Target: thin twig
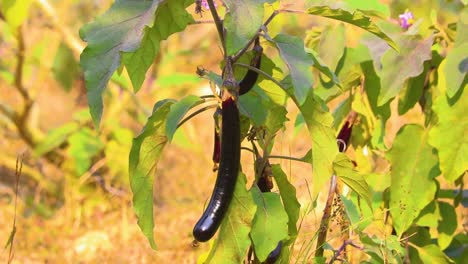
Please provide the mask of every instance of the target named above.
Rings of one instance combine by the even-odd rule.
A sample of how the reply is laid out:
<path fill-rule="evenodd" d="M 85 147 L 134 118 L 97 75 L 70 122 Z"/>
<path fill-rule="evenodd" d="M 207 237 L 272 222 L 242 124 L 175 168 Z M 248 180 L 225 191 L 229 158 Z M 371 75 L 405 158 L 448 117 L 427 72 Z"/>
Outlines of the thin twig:
<path fill-rule="evenodd" d="M 218 107 L 217 103 L 212 105 L 209 105 L 199 109 L 183 119 L 177 126 L 177 128 L 181 127 L 184 123 L 188 121 L 195 116 L 209 109 Z"/>
<path fill-rule="evenodd" d="M 333 264 L 334 262 L 334 261 L 338 260 L 338 258 L 341 254 L 346 248 L 349 245 L 358 249 L 363 250 L 363 247 L 361 247 L 353 243 L 353 241 L 349 240 L 347 240 L 343 242 L 343 243 L 340 247 L 335 253 L 331 260 L 330 260 L 329 264 Z"/>
<path fill-rule="evenodd" d="M 191 25 L 206 24 L 212 24 L 216 22 L 213 20 L 196 20 L 188 24 Z"/>
<path fill-rule="evenodd" d="M 51 22 L 54 27 L 63 35 L 65 41 L 68 45 L 75 53 L 80 54 L 84 48 L 83 43 L 72 34 L 63 24 L 59 19 L 57 13 L 51 4 L 46 0 L 36 0 L 41 10 L 50 18 L 49 22 Z"/>

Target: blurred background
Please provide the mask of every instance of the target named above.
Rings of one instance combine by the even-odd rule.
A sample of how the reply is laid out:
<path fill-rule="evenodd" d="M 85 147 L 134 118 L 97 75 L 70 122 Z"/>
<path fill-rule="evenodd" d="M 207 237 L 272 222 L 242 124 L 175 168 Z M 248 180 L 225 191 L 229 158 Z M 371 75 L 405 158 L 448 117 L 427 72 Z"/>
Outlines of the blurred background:
<path fill-rule="evenodd" d="M 155 219 L 155 237 L 159 251 L 153 251 L 138 227 L 133 213 L 128 176 L 128 157 L 132 138 L 140 132 L 156 101 L 167 98 L 179 99 L 189 94 L 210 94 L 209 83 L 195 74 L 197 66 L 220 73 L 219 64 L 222 59 L 214 24 L 191 25 L 182 33 L 172 36 L 161 44 L 161 50 L 140 91 L 135 95 L 125 71 L 113 77 L 104 96 L 105 108 L 100 130 L 94 130 L 87 106 L 86 91 L 78 58 L 85 45 L 79 38 L 79 28 L 106 10 L 112 4 L 111 0 L 31 0 L 31 4 L 23 20 L 18 30 L 13 31 L 1 16 L 0 25 L 0 244 L 0 261 L 7 261 L 9 250 L 3 248 L 16 224 L 13 250 L 14 256 L 13 263 L 195 263 L 198 256 L 209 250 L 209 242 L 193 248 L 192 229 L 210 195 L 216 175 L 212 171 L 212 111 L 207 111 L 188 122 L 177 132 L 173 143 L 166 148 L 158 167 L 154 191 Z M 335 21 L 293 14 L 277 16 L 269 28 L 272 33 L 285 32 L 310 40 Z M 302 157 L 310 147 L 308 135 L 305 127 L 294 127 L 297 109 L 290 104 L 286 129 L 279 133 L 273 154 Z M 295 186 L 303 209 L 311 206 L 306 181 L 310 179 L 310 166 L 283 160 L 272 160 L 281 164 Z M 413 13 L 420 18 L 429 17 L 430 6 L 439 9 L 448 1 L 380 1 L 391 5 L 391 17 L 395 19 L 411 5 Z M 314 235 L 321 217 L 320 212 L 311 211 L 303 214 L 300 236 L 297 243 L 296 256 Z M 242 158 L 243 169 L 251 182 L 253 177 L 253 157 L 245 152 Z M 361 31 L 347 25 L 347 45 L 354 46 Z M 391 119 L 387 138 L 389 141 L 399 128 L 399 119 Z M 16 204 L 17 160 L 21 165 Z M 204 12 L 202 17 L 194 15 L 197 20 L 211 19 L 209 12 Z M 273 60 L 277 60 L 277 54 L 267 47 L 266 52 Z M 338 230 L 329 235 L 330 239 L 340 238 Z M 283 1 L 287 4 L 301 5 L 303 1 Z M 190 13 L 194 13 L 194 6 L 189 6 Z M 12 1 L 0 1 L 4 5 Z M 412 118 L 410 113 L 404 118 Z M 337 105 L 332 101 L 330 107 Z"/>

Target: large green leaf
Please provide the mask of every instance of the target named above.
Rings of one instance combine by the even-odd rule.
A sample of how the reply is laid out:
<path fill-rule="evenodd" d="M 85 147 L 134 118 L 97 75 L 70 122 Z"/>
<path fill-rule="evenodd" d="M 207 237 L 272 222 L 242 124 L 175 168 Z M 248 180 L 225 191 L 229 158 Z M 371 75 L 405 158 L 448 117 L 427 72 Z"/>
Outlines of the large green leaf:
<path fill-rule="evenodd" d="M 406 36 L 400 40 L 400 52 L 390 49 L 387 50 L 383 55 L 381 59 L 382 69 L 377 72 L 380 77 L 382 89 L 381 89 L 378 100 L 378 105 L 383 105 L 398 94 L 403 87 L 405 83 L 409 78 L 418 76 L 424 71 L 424 62 L 431 59 L 432 55 L 431 49 L 433 41 L 432 36 L 424 40 L 420 40 L 417 36 Z"/>
<path fill-rule="evenodd" d="M 133 140 L 129 158 L 129 166 L 130 186 L 133 193 L 133 207 L 138 219 L 138 223 L 144 235 L 147 237 L 152 248 L 156 249 L 153 231 L 154 226 L 153 215 L 153 190 L 154 176 L 162 151 L 168 140 L 166 133 L 166 119 L 174 102 L 171 100 L 164 100 L 156 103 L 154 107 L 152 115 L 148 119 L 146 124 L 141 133 Z"/>
<path fill-rule="evenodd" d="M 283 171 L 278 163 L 277 164 L 272 165 L 272 173 L 276 181 L 285 210 L 288 216 L 288 231 L 290 236 L 296 236 L 298 231 L 296 225 L 299 218 L 300 208 L 301 206 L 297 199 L 295 187 L 288 181 L 287 176 Z"/>
<path fill-rule="evenodd" d="M 268 256 L 277 246 L 278 242 L 288 238 L 288 216 L 281 202 L 280 196 L 276 193 L 269 192 L 267 193 L 263 193 L 257 188 L 252 188 L 254 199 L 257 206 L 256 214 L 252 223 L 252 229 L 250 233 L 254 247 L 256 255 L 261 262 L 265 261 Z"/>
<path fill-rule="evenodd" d="M 334 162 L 333 163 L 333 167 L 336 176 L 340 179 L 349 187 L 354 191 L 368 203 L 369 207 L 372 208 L 372 194 L 370 189 L 368 185 L 363 176 L 359 174 L 355 169 L 354 171 L 354 166 L 352 162 L 346 154 L 342 153 L 338 153 Z"/>
<path fill-rule="evenodd" d="M 430 130 L 429 137 L 429 143 L 437 149 L 442 173 L 447 180 L 453 182 L 468 169 L 468 138 L 467 134 L 468 128 L 468 118 L 466 114 L 466 110 L 468 105 L 468 94 L 465 88 L 463 92 L 455 103 L 451 104 L 445 96 L 439 96 L 433 104 L 433 111 L 438 115 L 438 123 Z"/>
<path fill-rule="evenodd" d="M 186 7 L 194 2 L 191 0 L 182 0 L 176 1 L 162 0 L 159 4 L 154 15 L 154 26 L 145 28 L 145 32 L 138 49 L 130 50 L 124 50 L 122 60 L 127 70 L 135 91 L 139 90 L 144 81 L 146 73 L 149 68 L 152 64 L 160 49 L 160 42 L 167 39 L 170 35 L 184 30 L 188 24 L 193 23 L 193 17 L 186 11 Z"/>
<path fill-rule="evenodd" d="M 220 263 L 233 264 L 242 263 L 244 258 L 251 243 L 249 236 L 251 229 L 251 224 L 255 215 L 256 207 L 251 191 L 246 191 L 246 176 L 241 172 L 238 177 L 233 198 L 230 205 L 227 213 L 222 223 L 216 239 L 208 257 L 205 263 L 211 263 L 215 264 Z"/>
<path fill-rule="evenodd" d="M 273 40 L 279 51 L 281 57 L 287 66 L 289 70 L 294 90 L 294 94 L 299 104 L 302 105 L 305 101 L 309 92 L 312 88 L 313 80 L 310 68 L 313 64 L 313 60 L 311 58 L 305 51 L 303 41 L 299 38 L 287 35 L 279 34 Z"/>
<path fill-rule="evenodd" d="M 88 94 L 88 103 L 90 107 L 90 113 L 97 128 L 102 115 L 103 102 L 102 104 L 102 94 L 109 80 L 113 74 L 121 64 L 121 52 L 126 51 L 128 52 L 137 49 L 144 34 L 144 27 L 152 25 L 154 18 L 154 13 L 159 4 L 159 1 L 140 1 L 120 0 L 115 2 L 109 10 L 99 17 L 93 22 L 84 26 L 80 30 L 80 37 L 89 44 L 83 51 L 81 55 L 80 62 L 84 72 Z"/>
<path fill-rule="evenodd" d="M 357 10 L 352 13 L 342 9 L 333 9 L 328 6 L 315 6 L 308 9 L 307 12 L 309 14 L 316 15 L 329 18 L 338 20 L 354 25 L 363 29 L 375 35 L 381 39 L 387 42 L 393 49 L 398 50 L 398 49 L 394 41 L 389 37 L 374 23 L 372 21 L 368 15 L 366 15 L 365 11 Z"/>
<path fill-rule="evenodd" d="M 102 100 L 102 94 L 111 76 L 120 66 L 122 61 L 121 54 L 125 51 L 124 60 L 136 91 L 140 87 L 145 73 L 159 50 L 159 42 L 175 32 L 179 31 L 185 27 L 189 20 L 188 15 L 181 15 L 185 10 L 185 5 L 179 1 L 158 0 L 146 1 L 117 0 L 110 9 L 93 22 L 82 27 L 80 31 L 80 37 L 89 44 L 82 53 L 80 62 L 84 72 L 91 115 L 96 127 L 98 127 L 102 114 L 103 105 Z M 156 19 L 158 24 L 151 30 L 145 29 L 154 25 Z M 189 3 L 194 1 L 186 1 Z"/>
<path fill-rule="evenodd" d="M 264 2 L 274 2 L 271 0 L 246 0 L 242 1 L 226 0 L 224 2 L 229 10 L 224 19 L 223 25 L 225 26 L 227 32 L 226 37 L 226 47 L 228 55 L 232 55 L 241 49 L 247 44 L 249 40 L 253 38 L 262 25 L 264 12 Z"/>
<path fill-rule="evenodd" d="M 387 157 L 392 164 L 389 208 L 393 219 L 393 224 L 398 235 L 400 235 L 408 229 L 422 210 L 427 205 L 434 199 L 437 187 L 433 178 L 439 174 L 437 164 L 437 159 L 432 147 L 427 144 L 428 132 L 418 125 L 405 125 L 398 133 L 395 139 L 391 150 L 387 153 Z"/>

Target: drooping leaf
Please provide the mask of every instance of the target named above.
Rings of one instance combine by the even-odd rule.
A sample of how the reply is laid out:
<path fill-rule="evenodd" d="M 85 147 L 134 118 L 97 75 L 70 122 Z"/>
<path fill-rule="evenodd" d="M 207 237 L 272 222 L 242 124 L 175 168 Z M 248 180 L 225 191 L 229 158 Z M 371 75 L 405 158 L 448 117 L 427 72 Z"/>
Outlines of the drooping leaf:
<path fill-rule="evenodd" d="M 89 43 L 81 55 L 80 63 L 84 72 L 88 94 L 88 101 L 92 118 L 96 127 L 98 127 L 102 114 L 103 107 L 102 94 L 109 80 L 115 71 L 124 63 L 132 80 L 135 90 L 139 90 L 145 73 L 159 50 L 159 42 L 173 33 L 177 32 L 184 28 L 188 22 L 188 15 L 182 15 L 185 10 L 184 4 L 179 1 L 142 1 L 120 0 L 115 2 L 110 9 L 93 22 L 82 27 L 80 31 L 81 38 Z M 154 25 L 156 19 L 158 24 L 151 30 L 146 29 Z M 125 53 L 122 61 L 121 53 Z"/>
<path fill-rule="evenodd" d="M 256 207 L 251 191 L 246 191 L 246 178 L 244 174 L 240 173 L 237 180 L 235 188 L 234 196 L 229 207 L 228 211 L 225 216 L 218 232 L 218 235 L 215 241 L 205 264 L 214 263 L 212 264 L 222 263 L 233 264 L 242 263 L 243 260 L 251 243 L 249 236 L 251 229 L 251 224 L 255 215 Z"/>
<path fill-rule="evenodd" d="M 154 13 L 159 4 L 159 1 L 139 1 L 121 0 L 115 2 L 109 10 L 99 17 L 93 22 L 84 26 L 80 30 L 80 37 L 89 44 L 81 54 L 80 63 L 84 72 L 88 94 L 88 102 L 91 114 L 96 127 L 98 127 L 102 114 L 103 103 L 102 102 L 102 94 L 109 80 L 114 72 L 118 69 L 121 64 L 121 52 L 127 51 L 128 52 L 137 49 L 144 34 L 144 27 L 151 26 L 154 19 Z"/>
<path fill-rule="evenodd" d="M 357 10 L 352 13 L 341 9 L 333 9 L 328 6 L 315 6 L 308 9 L 307 13 L 312 15 L 316 15 L 329 18 L 338 20 L 354 25 L 363 29 L 375 35 L 383 40 L 387 42 L 387 44 L 393 48 L 393 49 L 398 50 L 398 48 L 394 41 L 383 32 L 376 24 L 372 22 L 369 16 L 365 14 L 365 11 Z"/>
<path fill-rule="evenodd" d="M 149 241 L 152 248 L 156 249 L 153 231 L 154 226 L 153 217 L 153 183 L 157 165 L 161 156 L 162 151 L 168 140 L 166 133 L 166 119 L 174 102 L 171 100 L 164 100 L 156 103 L 154 107 L 152 115 L 148 119 L 146 124 L 141 133 L 133 140 L 129 158 L 129 167 L 130 185 L 133 195 L 133 205 L 135 213 L 138 219 L 138 224 L 142 231 Z"/>
<path fill-rule="evenodd" d="M 451 105 L 445 96 L 439 96 L 433 104 L 433 111 L 438 115 L 438 123 L 430 130 L 429 137 L 429 143 L 437 149 L 442 173 L 447 180 L 453 182 L 468 169 L 468 137 L 465 132 L 468 131 L 468 119 L 466 112 L 468 101 L 468 93 L 465 89 L 456 102 Z"/>
<path fill-rule="evenodd" d="M 223 25 L 224 25 L 228 33 L 226 36 L 226 47 L 228 55 L 232 55 L 241 49 L 247 44 L 249 40 L 253 38 L 262 25 L 264 12 L 264 2 L 274 2 L 271 0 L 247 0 L 241 1 L 225 0 L 224 2 L 229 10 L 224 19 Z"/>
<path fill-rule="evenodd" d="M 432 55 L 431 49 L 433 41 L 432 36 L 424 40 L 420 40 L 417 36 L 407 36 L 400 39 L 400 52 L 390 49 L 385 52 L 381 59 L 382 69 L 376 73 L 380 76 L 381 86 L 382 87 L 378 99 L 378 104 L 379 106 L 383 105 L 398 94 L 403 87 L 405 82 L 410 78 L 420 75 L 424 69 L 424 62 L 431 59 Z"/>
<path fill-rule="evenodd" d="M 296 225 L 299 218 L 300 208 L 301 206 L 297 199 L 295 187 L 288 181 L 287 176 L 282 170 L 280 165 L 276 164 L 272 164 L 272 173 L 274 177 L 277 184 L 284 207 L 286 212 L 288 216 L 288 231 L 290 236 L 296 236 L 298 231 Z"/>
<path fill-rule="evenodd" d="M 268 256 L 277 246 L 279 242 L 288 237 L 288 216 L 278 194 L 273 192 L 263 193 L 257 188 L 252 188 L 254 199 L 257 206 L 256 214 L 252 223 L 252 229 L 250 233 L 254 247 L 256 255 L 261 262 L 265 261 Z"/>
<path fill-rule="evenodd" d="M 366 201 L 370 208 L 372 208 L 372 196 L 371 191 L 368 185 L 363 176 L 359 174 L 355 169 L 354 171 L 354 166 L 352 162 L 346 154 L 342 153 L 338 153 L 334 162 L 333 163 L 333 168 L 336 176 L 341 180 L 361 197 Z"/>
<path fill-rule="evenodd" d="M 294 95 L 301 106 L 304 103 L 308 94 L 312 87 L 313 81 L 312 75 L 309 68 L 313 65 L 313 61 L 305 51 L 303 41 L 299 38 L 281 34 L 278 34 L 273 40 L 279 51 L 281 57 L 287 66 L 289 70 L 294 91 Z"/>
<path fill-rule="evenodd" d="M 173 137 L 175 133 L 179 122 L 190 109 L 202 103 L 204 101 L 197 96 L 190 95 L 170 106 L 170 111 L 167 117 L 166 124 L 166 135 L 169 142 L 171 142 Z"/>
<path fill-rule="evenodd" d="M 436 185 L 434 179 L 438 174 L 437 157 L 433 152 L 433 148 L 427 144 L 428 132 L 418 125 L 405 125 L 398 133 L 391 149 L 387 154 L 387 158 L 392 164 L 389 208 L 393 220 L 393 224 L 398 235 L 400 235 L 408 229 L 419 214 L 434 198 L 436 191 Z"/>
<path fill-rule="evenodd" d="M 146 72 L 153 63 L 160 49 L 160 42 L 167 39 L 172 34 L 183 31 L 187 25 L 193 22 L 193 17 L 186 11 L 186 7 L 193 3 L 193 0 L 181 0 L 177 1 L 163 0 L 159 4 L 154 15 L 154 26 L 145 28 L 145 31 L 138 49 L 128 50 L 124 50 L 122 61 L 127 70 L 135 91 L 139 90 L 145 79 Z"/>

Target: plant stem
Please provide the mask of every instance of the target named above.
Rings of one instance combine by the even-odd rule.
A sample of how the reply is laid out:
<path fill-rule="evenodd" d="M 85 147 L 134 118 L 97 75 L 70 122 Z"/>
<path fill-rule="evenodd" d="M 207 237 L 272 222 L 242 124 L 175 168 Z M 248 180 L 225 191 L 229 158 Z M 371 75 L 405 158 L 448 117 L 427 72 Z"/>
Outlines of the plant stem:
<path fill-rule="evenodd" d="M 216 10 L 213 0 L 207 0 L 207 2 L 210 8 L 210 11 L 214 20 L 215 25 L 216 25 L 219 36 L 222 44 L 224 55 L 225 58 L 227 55 L 226 49 L 226 45 L 224 35 L 223 23 L 220 18 Z"/>
<path fill-rule="evenodd" d="M 238 66 L 243 67 L 256 72 L 262 75 L 269 80 L 270 80 L 280 87 L 281 88 L 286 91 L 286 89 L 281 83 L 265 72 L 261 70 L 247 64 L 241 63 L 234 63 L 234 66 Z"/>
<path fill-rule="evenodd" d="M 334 196 L 337 185 L 337 179 L 336 175 L 332 175 L 328 196 L 321 221 L 318 235 L 316 249 L 315 253 L 315 257 L 323 257 L 324 249 L 323 247 L 326 241 L 326 238 L 330 219 L 333 205 Z"/>

